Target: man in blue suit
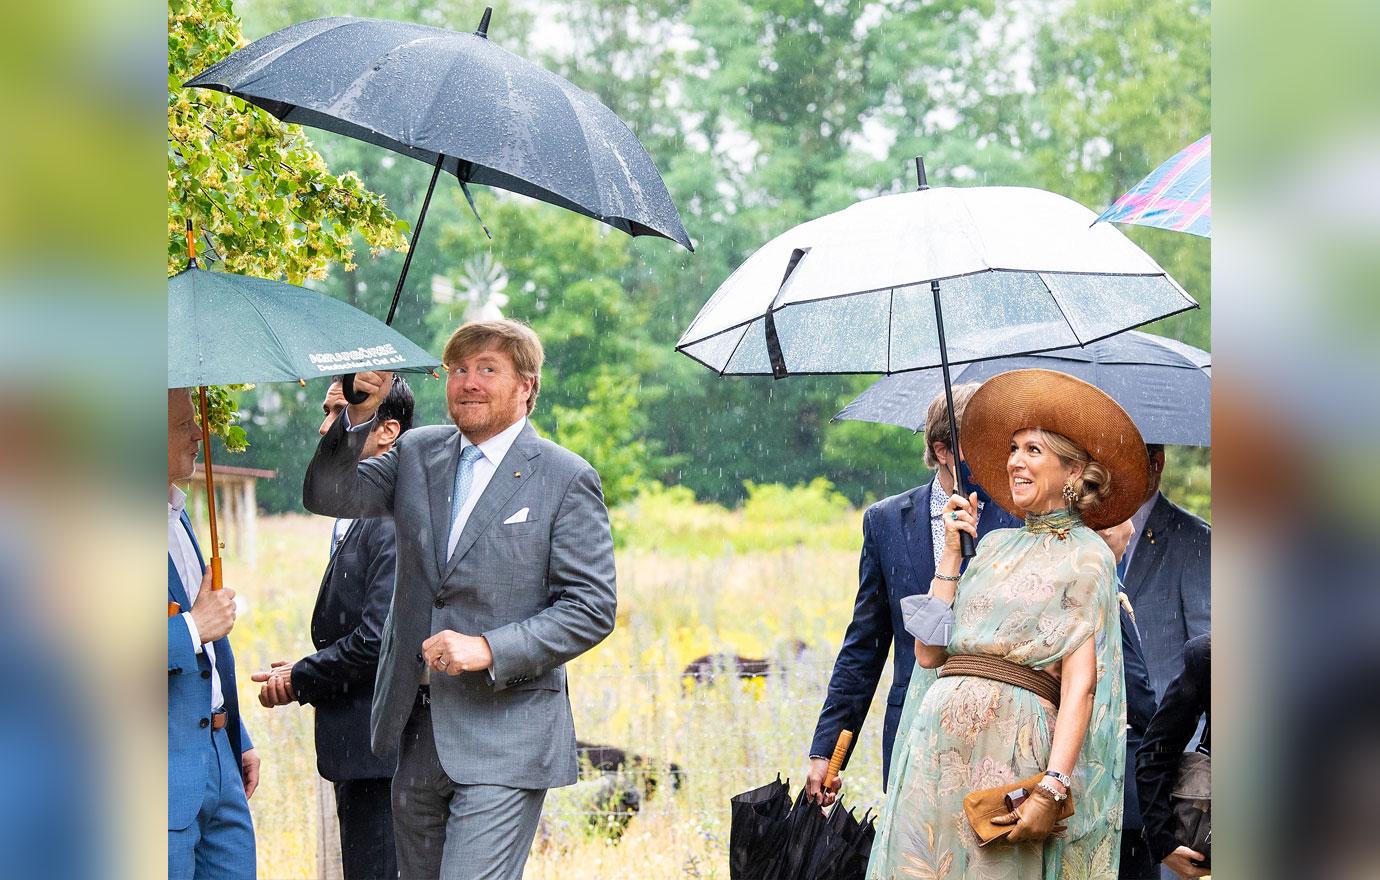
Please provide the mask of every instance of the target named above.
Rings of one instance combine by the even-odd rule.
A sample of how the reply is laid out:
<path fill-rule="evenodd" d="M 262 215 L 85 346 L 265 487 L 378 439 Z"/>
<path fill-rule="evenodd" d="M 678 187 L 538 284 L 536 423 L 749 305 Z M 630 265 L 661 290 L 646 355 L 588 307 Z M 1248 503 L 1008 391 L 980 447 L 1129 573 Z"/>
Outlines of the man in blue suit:
<path fill-rule="evenodd" d="M 893 681 L 888 695 L 882 735 L 883 785 L 887 778 L 892 748 L 908 684 L 915 665 L 914 638 L 905 630 L 899 601 L 904 597 L 928 592 L 943 539 L 942 510 L 953 490 L 951 437 L 946 400 L 941 393 L 928 407 L 925 431 L 925 464 L 936 472 L 928 484 L 874 503 L 864 514 L 858 590 L 854 614 L 844 636 L 810 748 L 811 765 L 806 784 L 809 795 L 831 804 L 842 782 L 836 777 L 830 791 L 821 791 L 822 780 L 840 731 L 847 729 L 855 734 L 848 758 L 856 744 L 889 653 L 893 654 Z M 978 523 L 979 537 L 994 529 L 1018 526 L 1020 522 L 991 502 L 982 504 Z M 955 413 L 960 424 L 966 404 L 980 385 L 970 383 L 953 387 Z"/>
<path fill-rule="evenodd" d="M 175 484 L 191 477 L 201 436 L 187 388 L 168 391 L 169 554 L 168 559 L 168 878 L 205 878 L 228 880 L 256 877 L 255 838 L 247 801 L 258 784 L 259 760 L 239 716 L 233 654 L 227 637 L 235 622 L 234 590 L 212 591 L 210 571 L 206 568 L 184 507 L 186 496 Z"/>
<path fill-rule="evenodd" d="M 1163 445 L 1147 445 L 1151 466 L 1149 495 L 1131 521 L 1135 526 L 1126 554 L 1118 568 L 1127 595 L 1133 607 L 1156 700 L 1162 700 L 1168 686 L 1184 669 L 1184 647 L 1189 639 L 1208 633 L 1210 625 L 1211 528 L 1202 520 L 1172 503 L 1158 490 L 1166 458 Z"/>

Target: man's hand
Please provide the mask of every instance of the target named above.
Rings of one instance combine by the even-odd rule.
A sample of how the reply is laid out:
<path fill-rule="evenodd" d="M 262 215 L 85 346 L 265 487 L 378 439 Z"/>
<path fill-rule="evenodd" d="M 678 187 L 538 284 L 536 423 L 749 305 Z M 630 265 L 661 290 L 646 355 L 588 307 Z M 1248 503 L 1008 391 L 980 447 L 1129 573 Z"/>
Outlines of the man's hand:
<path fill-rule="evenodd" d="M 1181 878 L 1197 878 L 1206 876 L 1210 873 L 1209 869 L 1193 864 L 1193 860 L 1204 861 L 1206 857 L 1202 854 L 1186 846 L 1179 846 L 1164 859 L 1162 863 Z"/>
<path fill-rule="evenodd" d="M 234 602 L 235 591 L 227 587 L 217 591 L 212 589 L 212 570 L 208 567 L 204 573 L 198 595 L 190 612 L 203 644 L 215 641 L 227 635 L 233 627 L 236 616 L 236 608 Z"/>
<path fill-rule="evenodd" d="M 393 373 L 386 371 L 368 371 L 355 374 L 353 385 L 356 392 L 369 395 L 363 403 L 349 405 L 347 412 L 350 426 L 358 426 L 370 420 L 381 405 L 391 389 L 393 380 Z"/>
<path fill-rule="evenodd" d="M 462 673 L 487 670 L 492 666 L 493 658 L 490 646 L 484 637 L 459 634 L 451 630 L 442 630 L 424 641 L 422 647 L 424 661 L 434 670 L 454 676 Z"/>
<path fill-rule="evenodd" d="M 269 672 L 254 673 L 251 678 L 254 682 L 263 683 L 259 696 L 260 704 L 267 708 L 290 704 L 297 699 L 291 681 L 292 665 L 285 661 L 273 661 Z"/>
<path fill-rule="evenodd" d="M 809 771 L 805 783 L 806 787 L 807 799 L 816 802 L 822 807 L 834 803 L 842 786 L 842 776 L 837 774 L 827 789 L 823 789 L 823 780 L 828 767 L 828 760 L 821 758 L 811 758 Z"/>
<path fill-rule="evenodd" d="M 1116 563 L 1119 564 L 1129 545 L 1130 540 L 1134 532 L 1134 524 L 1129 519 L 1121 523 L 1098 531 L 1097 534 L 1102 537 L 1113 554 Z"/>
<path fill-rule="evenodd" d="M 260 761 L 255 748 L 242 753 L 241 759 L 242 767 L 242 777 L 246 798 L 251 798 L 259 783 L 260 771 Z"/>

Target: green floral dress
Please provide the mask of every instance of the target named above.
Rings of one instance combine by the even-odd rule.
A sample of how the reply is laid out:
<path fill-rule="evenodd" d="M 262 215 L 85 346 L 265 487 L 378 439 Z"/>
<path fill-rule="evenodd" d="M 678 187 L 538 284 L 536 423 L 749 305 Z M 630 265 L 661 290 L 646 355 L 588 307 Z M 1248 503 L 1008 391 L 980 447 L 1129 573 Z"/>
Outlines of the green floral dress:
<path fill-rule="evenodd" d="M 1092 715 L 1073 776 L 1074 814 L 1062 839 L 1013 844 L 1001 840 L 980 848 L 961 805 L 971 791 L 1016 782 L 1046 769 L 1057 715 L 1052 705 L 1025 689 L 969 675 L 938 678 L 934 672 L 918 668 L 910 683 L 892 757 L 888 796 L 869 863 L 868 879 L 917 878 L 924 880 L 1073 880 L 1116 878 L 1122 817 L 1125 746 L 1125 703 L 1114 560 L 1103 539 L 1070 514 L 1058 512 L 1042 517 L 1029 517 L 1025 527 L 988 533 L 958 586 L 954 603 L 955 625 L 948 649 L 950 654 L 989 654 L 1038 669 L 1067 656 L 1089 638 L 1095 638 L 1097 679 Z"/>

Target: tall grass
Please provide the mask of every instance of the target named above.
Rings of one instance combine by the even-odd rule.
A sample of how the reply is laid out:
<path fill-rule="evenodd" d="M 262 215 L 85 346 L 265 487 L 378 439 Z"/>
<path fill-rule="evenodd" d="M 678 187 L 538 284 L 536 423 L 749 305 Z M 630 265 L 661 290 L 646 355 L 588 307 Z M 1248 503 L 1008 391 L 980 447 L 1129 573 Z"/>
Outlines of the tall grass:
<path fill-rule="evenodd" d="M 660 783 L 620 838 L 607 832 L 609 804 L 592 801 L 586 784 L 550 792 L 526 876 L 539 879 L 726 877 L 730 796 L 784 775 L 798 788 L 830 671 L 855 598 L 860 514 L 819 483 L 795 489 L 756 486 L 743 510 L 696 504 L 680 490 L 654 491 L 616 513 L 619 608 L 616 630 L 605 642 L 570 664 L 569 677 L 577 734 L 584 741 L 612 745 L 651 759 Z M 259 840 L 260 877 L 283 878 L 313 877 L 316 863 L 316 802 L 311 710 L 289 706 L 264 711 L 247 673 L 275 659 L 294 660 L 309 651 L 308 622 L 325 557 L 328 520 L 286 515 L 261 523 L 259 571 L 246 572 L 227 559 L 227 580 L 246 597 L 247 607 L 234 632 L 247 723 L 264 760 L 264 781 L 252 804 Z M 880 730 L 886 679 L 879 688 L 846 781 L 847 802 L 862 808 L 880 804 Z M 706 685 L 681 677 L 688 661 L 712 653 L 773 658 L 773 675 L 743 683 L 730 676 Z M 673 787 L 664 769 L 673 762 L 681 769 L 680 786 Z"/>

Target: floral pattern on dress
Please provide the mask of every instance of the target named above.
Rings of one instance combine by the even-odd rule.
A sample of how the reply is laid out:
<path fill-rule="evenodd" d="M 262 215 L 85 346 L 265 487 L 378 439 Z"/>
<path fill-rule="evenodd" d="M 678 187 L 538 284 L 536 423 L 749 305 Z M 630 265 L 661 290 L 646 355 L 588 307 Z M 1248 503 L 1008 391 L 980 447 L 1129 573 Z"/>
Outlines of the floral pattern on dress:
<path fill-rule="evenodd" d="M 937 678 L 932 671 L 916 668 L 906 697 L 892 759 L 888 793 L 868 869 L 869 879 L 922 878 L 949 880 L 1112 880 L 1116 876 L 1121 822 L 1125 711 L 1113 558 L 1102 539 L 1076 521 L 1063 538 L 1017 529 L 988 533 L 958 586 L 954 604 L 955 624 L 948 653 L 993 655 L 1034 668 L 1045 668 L 1070 654 L 1091 637 L 1096 650 L 1097 681 L 1089 726 L 1074 774 L 1075 813 L 1063 838 L 1026 844 L 995 843 L 981 848 L 962 809 L 962 799 L 971 791 L 1014 782 L 1046 770 L 1057 716 L 1054 707 L 1024 689 L 967 675 Z"/>

